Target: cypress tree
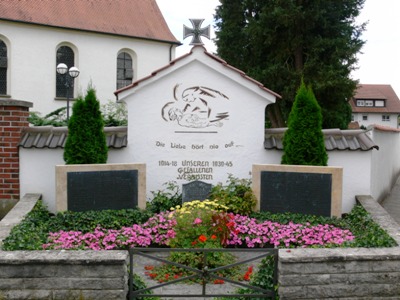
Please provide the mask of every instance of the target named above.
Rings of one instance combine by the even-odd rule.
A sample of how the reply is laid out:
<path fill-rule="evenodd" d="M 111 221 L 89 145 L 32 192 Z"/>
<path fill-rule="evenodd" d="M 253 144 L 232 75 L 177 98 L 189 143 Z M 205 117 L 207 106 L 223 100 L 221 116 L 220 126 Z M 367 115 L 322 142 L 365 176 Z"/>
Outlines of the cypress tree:
<path fill-rule="evenodd" d="M 100 109 L 100 105 L 93 87 L 89 87 L 85 98 L 79 97 L 78 99 L 74 104 L 72 110 L 72 115 L 68 124 L 68 135 L 64 151 L 64 160 L 66 164 L 90 164 L 105 163 L 107 162 L 108 152 L 104 130 L 104 121 Z"/>
<path fill-rule="evenodd" d="M 321 109 L 310 86 L 307 88 L 303 81 L 299 89 L 298 89 L 292 109 L 289 115 L 288 124 L 288 128 L 284 135 L 283 140 L 284 155 L 282 157 L 282 164 L 299 165 L 304 165 L 327 166 L 328 156 L 326 152 L 322 130 L 322 116 Z"/>

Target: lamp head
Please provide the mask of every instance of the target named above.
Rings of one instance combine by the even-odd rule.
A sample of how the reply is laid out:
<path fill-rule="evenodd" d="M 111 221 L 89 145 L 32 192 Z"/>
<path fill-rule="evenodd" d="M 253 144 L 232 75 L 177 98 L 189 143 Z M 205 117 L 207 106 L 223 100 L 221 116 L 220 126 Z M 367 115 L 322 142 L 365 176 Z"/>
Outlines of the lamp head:
<path fill-rule="evenodd" d="M 57 65 L 56 69 L 57 73 L 62 75 L 66 73 L 68 70 L 68 68 L 66 64 L 62 63 L 61 63 Z"/>

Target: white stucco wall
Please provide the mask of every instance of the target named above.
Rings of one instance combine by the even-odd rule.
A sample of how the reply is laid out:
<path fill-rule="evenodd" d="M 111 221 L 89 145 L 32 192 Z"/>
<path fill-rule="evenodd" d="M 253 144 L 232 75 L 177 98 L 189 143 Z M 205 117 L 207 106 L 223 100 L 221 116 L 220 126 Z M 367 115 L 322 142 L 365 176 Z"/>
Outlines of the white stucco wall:
<path fill-rule="evenodd" d="M 400 171 L 400 131 L 395 129 L 385 128 L 380 129 L 378 128 L 373 128 L 370 133 L 374 141 L 379 147 L 379 151 L 375 150 L 372 153 L 371 188 L 371 196 L 375 199 L 379 201 L 383 200 L 389 193 L 399 175 Z"/>
<path fill-rule="evenodd" d="M 59 46 L 64 45 L 70 46 L 75 52 L 76 67 L 82 72 L 75 81 L 75 95 L 79 93 L 84 94 L 90 82 L 95 86 L 98 98 L 104 103 L 108 100 L 115 100 L 114 92 L 116 88 L 116 63 L 118 53 L 122 50 L 133 53 L 134 67 L 134 80 L 146 76 L 156 69 L 168 64 L 170 56 L 170 44 L 123 37 L 69 30 L 40 26 L 22 24 L 0 21 L 0 36 L 5 39 L 8 49 L 8 95 L 15 99 L 33 102 L 33 111 L 38 111 L 44 114 L 66 105 L 65 101 L 55 100 L 56 56 L 56 52 Z M 172 59 L 175 55 L 175 45 L 172 49 Z"/>
<path fill-rule="evenodd" d="M 49 210 L 55 212 L 56 204 L 56 182 L 55 173 L 56 175 L 55 165 L 64 165 L 63 154 L 64 150 L 60 148 L 54 149 L 42 149 L 28 148 L 30 149 L 19 148 L 20 160 L 20 191 L 21 195 L 25 195 L 27 193 L 35 193 L 42 194 L 42 201 L 48 206 Z M 127 152 L 125 147 L 121 149 L 109 149 L 107 163 L 122 163 L 127 162 Z"/>
<path fill-rule="evenodd" d="M 174 180 L 180 185 L 191 181 L 191 174 L 197 179 L 214 184 L 221 182 L 225 183 L 230 173 L 239 178 L 249 178 L 253 163 L 264 161 L 265 151 L 263 147 L 264 137 L 264 118 L 266 106 L 276 100 L 274 95 L 261 89 L 252 82 L 243 78 L 239 73 L 223 66 L 215 60 L 205 56 L 203 48 L 197 48 L 188 58 L 178 62 L 172 67 L 140 84 L 137 88 L 122 94 L 120 98 L 127 104 L 129 124 L 128 136 L 129 146 L 129 157 L 135 161 L 147 163 L 147 192 L 158 190 L 164 183 Z M 207 109 L 211 110 L 209 118 L 205 118 L 206 125 L 179 121 L 170 119 L 170 114 L 175 107 L 182 109 L 188 104 L 199 107 L 207 113 Z M 210 96 L 193 89 L 184 93 L 197 100 L 192 102 L 184 100 L 183 91 L 192 87 L 206 88 Z M 226 113 L 230 117 L 214 122 L 210 121 L 217 115 Z M 176 92 L 176 101 L 174 97 L 174 88 L 178 84 Z M 207 104 L 202 103 L 199 98 L 207 100 Z M 190 113 L 197 116 L 197 111 Z"/>
<path fill-rule="evenodd" d="M 347 150 L 343 151 L 328 151 L 329 156 L 328 165 L 333 166 L 343 167 L 343 185 L 342 208 L 342 213 L 348 213 L 353 207 L 355 203 L 355 195 L 370 195 L 371 193 L 370 187 L 371 177 L 371 164 L 372 152 L 377 150 L 363 151 L 354 151 Z"/>
<path fill-rule="evenodd" d="M 398 128 L 398 114 L 377 113 L 354 113 L 352 114 L 353 116 L 354 122 L 358 122 L 359 125 L 362 126 L 368 127 L 369 125 L 378 124 L 385 126 L 389 126 L 391 127 Z M 390 115 L 390 121 L 382 121 L 382 115 Z M 368 116 L 368 120 L 363 120 L 363 119 L 364 114 Z"/>

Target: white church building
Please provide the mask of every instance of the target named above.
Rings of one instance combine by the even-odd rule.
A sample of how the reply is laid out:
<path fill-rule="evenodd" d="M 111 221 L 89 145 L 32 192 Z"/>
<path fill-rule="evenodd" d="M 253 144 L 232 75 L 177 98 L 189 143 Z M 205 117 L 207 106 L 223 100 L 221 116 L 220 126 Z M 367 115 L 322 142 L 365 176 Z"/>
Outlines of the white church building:
<path fill-rule="evenodd" d="M 84 94 L 90 83 L 96 88 L 99 100 L 103 103 L 109 100 L 115 100 L 114 91 L 125 86 L 167 64 L 175 58 L 175 48 L 181 44 L 170 31 L 155 0 L 128 0 L 110 1 L 106 0 L 86 1 L 27 1 L 9 0 L 0 2 L 0 100 L 8 100 L 12 99 L 32 102 L 34 107 L 30 110 L 46 114 L 59 108 L 66 106 L 67 98 L 75 98 L 80 94 Z M 75 67 L 81 71 L 72 84 L 72 78 L 58 74 L 55 69 L 60 62 L 66 64 L 68 68 Z"/>

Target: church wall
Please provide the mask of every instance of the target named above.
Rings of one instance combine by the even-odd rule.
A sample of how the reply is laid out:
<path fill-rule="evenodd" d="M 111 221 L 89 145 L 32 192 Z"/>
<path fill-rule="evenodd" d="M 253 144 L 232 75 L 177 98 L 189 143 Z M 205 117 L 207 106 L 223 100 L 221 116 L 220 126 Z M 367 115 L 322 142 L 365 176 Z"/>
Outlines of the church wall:
<path fill-rule="evenodd" d="M 135 79 L 146 76 L 156 69 L 168 64 L 170 56 L 170 44 L 115 36 L 54 28 L 34 25 L 29 25 L 0 21 L 0 34 L 9 40 L 9 66 L 10 71 L 8 95 L 15 99 L 33 102 L 33 111 L 38 111 L 44 114 L 66 105 L 65 101 L 55 100 L 56 51 L 57 47 L 66 43 L 77 50 L 75 54 L 76 67 L 80 69 L 81 73 L 75 81 L 75 91 L 83 94 L 91 81 L 97 91 L 98 98 L 103 102 L 110 100 L 115 100 L 114 92 L 116 88 L 116 61 L 118 52 L 122 49 L 131 49 L 137 56 L 137 68 L 135 72 Z"/>

